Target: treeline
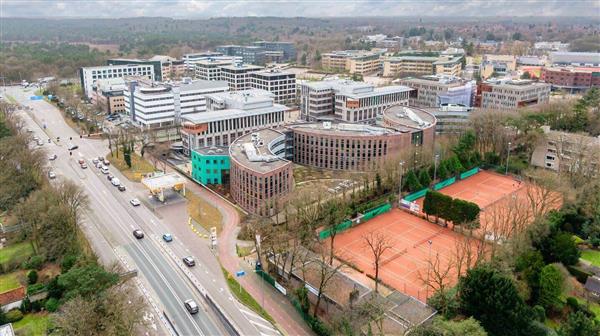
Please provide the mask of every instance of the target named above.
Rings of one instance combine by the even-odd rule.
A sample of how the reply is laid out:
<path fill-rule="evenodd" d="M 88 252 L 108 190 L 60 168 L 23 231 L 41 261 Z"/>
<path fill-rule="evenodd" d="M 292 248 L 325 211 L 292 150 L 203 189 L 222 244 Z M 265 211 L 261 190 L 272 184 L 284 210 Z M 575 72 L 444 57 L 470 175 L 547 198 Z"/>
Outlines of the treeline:
<path fill-rule="evenodd" d="M 451 197 L 436 191 L 428 191 L 424 199 L 423 210 L 427 216 L 436 216 L 436 221 L 440 218 L 458 225 L 463 224 L 471 224 L 473 228 L 478 226 L 477 221 L 480 210 L 479 206 L 474 203 Z"/>
<path fill-rule="evenodd" d="M 9 273 L 19 269 L 27 273 L 27 295 L 20 307 L 6 312 L 0 310 L 0 325 L 21 320 L 26 313 L 44 311 L 52 313 L 49 333 L 59 335 L 133 335 L 135 328 L 143 323 L 143 312 L 145 304 L 130 285 L 120 280 L 117 265 L 108 270 L 99 264 L 80 228 L 82 212 L 87 208 L 87 198 L 78 186 L 68 181 L 50 183 L 46 178 L 45 157 L 42 150 L 28 147 L 32 139 L 23 130 L 21 121 L 13 115 L 13 108 L 7 104 L 0 104 L 0 201 L 0 208 L 5 214 L 6 226 L 18 228 L 17 233 L 9 236 L 9 243 L 30 242 L 34 254 L 20 264 L 4 263 L 0 273 Z M 60 265 L 60 273 L 42 277 L 38 275 L 49 265 Z M 46 291 L 47 297 L 40 300 L 30 299 L 32 295 Z"/>

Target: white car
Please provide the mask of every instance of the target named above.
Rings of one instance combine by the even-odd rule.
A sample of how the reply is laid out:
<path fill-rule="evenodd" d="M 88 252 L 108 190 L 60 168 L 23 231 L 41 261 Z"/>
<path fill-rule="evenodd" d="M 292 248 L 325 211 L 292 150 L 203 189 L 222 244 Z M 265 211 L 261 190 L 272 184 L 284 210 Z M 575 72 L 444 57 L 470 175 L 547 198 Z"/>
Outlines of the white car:
<path fill-rule="evenodd" d="M 130 203 L 134 206 L 139 206 L 141 204 L 139 200 L 137 198 L 133 198 L 135 199 L 130 200 Z"/>
<path fill-rule="evenodd" d="M 53 155 L 49 155 L 48 158 L 50 161 L 53 161 L 57 159 L 57 155 L 55 154 L 51 154 Z"/>
<path fill-rule="evenodd" d="M 52 171 L 49 171 L 48 174 L 48 178 L 50 179 L 54 179 L 56 178 L 56 174 Z"/>
<path fill-rule="evenodd" d="M 115 178 L 112 179 L 111 182 L 113 185 L 118 187 L 121 184 L 119 179 L 115 177 Z"/>
<path fill-rule="evenodd" d="M 109 174 L 109 169 L 107 167 L 103 166 L 102 165 L 101 172 L 104 174 Z"/>

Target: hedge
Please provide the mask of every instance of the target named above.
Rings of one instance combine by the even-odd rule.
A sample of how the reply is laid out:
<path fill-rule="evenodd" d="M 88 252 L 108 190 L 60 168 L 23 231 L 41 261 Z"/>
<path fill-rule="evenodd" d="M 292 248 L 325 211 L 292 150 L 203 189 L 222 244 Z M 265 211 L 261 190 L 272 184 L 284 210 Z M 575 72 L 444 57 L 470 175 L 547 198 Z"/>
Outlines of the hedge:
<path fill-rule="evenodd" d="M 480 209 L 477 204 L 459 199 L 454 199 L 447 195 L 434 191 L 430 191 L 425 196 L 423 207 L 423 211 L 428 215 L 439 217 L 457 224 L 462 224 L 475 221 L 479 215 Z"/>
<path fill-rule="evenodd" d="M 570 266 L 566 266 L 566 267 L 570 274 L 574 276 L 580 283 L 585 284 L 587 280 L 588 277 L 593 276 L 593 273 L 587 271 L 579 267 L 568 265 Z"/>

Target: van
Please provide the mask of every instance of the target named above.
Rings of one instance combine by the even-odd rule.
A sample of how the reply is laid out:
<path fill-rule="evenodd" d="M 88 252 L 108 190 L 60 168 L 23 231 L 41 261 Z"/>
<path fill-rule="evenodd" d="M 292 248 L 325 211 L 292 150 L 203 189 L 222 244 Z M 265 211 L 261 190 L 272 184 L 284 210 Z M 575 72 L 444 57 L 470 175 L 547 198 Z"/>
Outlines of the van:
<path fill-rule="evenodd" d="M 101 169 L 101 172 L 104 174 L 109 174 L 109 169 L 107 167 L 103 166 Z"/>

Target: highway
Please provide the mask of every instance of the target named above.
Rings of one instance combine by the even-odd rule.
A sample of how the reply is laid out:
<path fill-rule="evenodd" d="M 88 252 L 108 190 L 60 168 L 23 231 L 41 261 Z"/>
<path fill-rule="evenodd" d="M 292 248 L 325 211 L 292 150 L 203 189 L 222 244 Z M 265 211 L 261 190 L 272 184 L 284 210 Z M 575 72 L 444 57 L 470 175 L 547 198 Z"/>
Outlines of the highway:
<path fill-rule="evenodd" d="M 58 175 L 58 179 L 69 179 L 82 187 L 88 196 L 90 205 L 85 217 L 84 230 L 88 236 L 92 235 L 91 244 L 102 262 L 107 263 L 117 260 L 138 272 L 140 291 L 147 295 L 155 305 L 152 310 L 155 320 L 160 320 L 164 311 L 179 335 L 221 335 L 232 334 L 231 328 L 225 324 L 207 303 L 199 289 L 203 288 L 243 335 L 275 335 L 280 334 L 270 327 L 260 331 L 256 328 L 257 322 L 251 322 L 246 314 L 242 313 L 239 302 L 233 299 L 226 288 L 220 268 L 215 269 L 214 264 L 204 264 L 197 259 L 197 266 L 189 269 L 181 263 L 181 258 L 190 254 L 190 246 L 186 246 L 178 239 L 171 243 L 164 243 L 160 238 L 164 232 L 171 232 L 169 225 L 143 205 L 134 208 L 128 200 L 145 197 L 114 168 L 110 172 L 124 182 L 128 189 L 124 192 L 119 192 L 91 162 L 91 158 L 107 155 L 107 143 L 101 140 L 81 139 L 67 124 L 54 106 L 44 101 L 33 101 L 28 98 L 33 94 L 18 87 L 7 87 L 5 93 L 13 97 L 22 105 L 32 107 L 30 112 L 18 111 L 28 129 L 44 141 L 43 147 L 48 154 L 56 154 L 59 159 L 48 162 L 52 170 Z M 190 315 L 182 303 L 188 299 L 193 299 L 201 306 L 198 314 Z M 133 237 L 132 232 L 136 227 L 145 231 L 145 238 L 138 240 Z M 168 333 L 169 323 L 159 322 L 159 334 Z M 71 156 L 66 148 L 69 142 L 79 146 Z M 84 159 L 90 168 L 80 169 L 78 159 Z M 46 142 L 50 136 L 52 143 Z M 56 141 L 58 135 L 61 141 Z"/>

